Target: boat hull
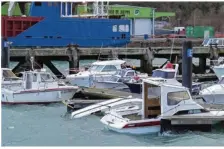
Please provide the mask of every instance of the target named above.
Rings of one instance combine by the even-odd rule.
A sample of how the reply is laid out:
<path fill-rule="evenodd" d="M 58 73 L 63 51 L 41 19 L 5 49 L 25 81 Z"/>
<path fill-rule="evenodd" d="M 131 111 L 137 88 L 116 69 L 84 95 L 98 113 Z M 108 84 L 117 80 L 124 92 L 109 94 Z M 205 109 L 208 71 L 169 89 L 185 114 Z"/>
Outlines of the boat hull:
<path fill-rule="evenodd" d="M 138 120 L 131 120 L 127 118 L 125 118 L 119 114 L 112 112 L 103 117 L 101 120 L 101 121 L 105 126 L 108 129 L 119 133 L 134 134 L 151 134 L 160 132 L 160 119 L 143 119 L 142 120 L 141 115 Z M 134 114 L 135 116 L 134 112 L 132 115 Z"/>
<path fill-rule="evenodd" d="M 132 128 L 118 129 L 119 128 L 112 127 L 109 125 L 105 125 L 105 127 L 106 129 L 114 131 L 119 133 L 130 134 L 140 135 L 147 134 L 154 134 L 160 132 L 160 125 L 152 126 L 138 127 Z"/>
<path fill-rule="evenodd" d="M 2 96 L 1 100 L 3 104 L 45 104 L 49 103 L 62 102 L 60 101 L 71 99 L 74 95 L 76 91 L 77 90 L 65 90 L 67 89 L 61 90 L 54 90 L 56 91 L 50 90 L 45 90 L 39 91 L 37 90 L 25 91 L 17 93 L 15 93 L 9 92 L 3 89 L 2 92 Z"/>
<path fill-rule="evenodd" d="M 128 89 L 132 92 L 130 93 L 134 93 L 141 94 L 142 90 L 142 84 L 136 83 L 123 83 L 125 84 L 130 88 Z"/>
<path fill-rule="evenodd" d="M 80 76 L 68 77 L 66 78 L 70 84 L 74 86 L 87 87 L 92 87 L 94 86 L 94 82 L 98 81 L 109 80 L 111 77 L 111 75 L 89 75 L 85 76 Z"/>
<path fill-rule="evenodd" d="M 127 90 L 128 92 L 129 88 L 129 87 L 123 83 L 121 82 L 113 82 L 107 81 L 103 82 L 99 81 L 94 81 L 94 86 L 97 88 L 104 88 L 108 89 L 123 90 Z"/>

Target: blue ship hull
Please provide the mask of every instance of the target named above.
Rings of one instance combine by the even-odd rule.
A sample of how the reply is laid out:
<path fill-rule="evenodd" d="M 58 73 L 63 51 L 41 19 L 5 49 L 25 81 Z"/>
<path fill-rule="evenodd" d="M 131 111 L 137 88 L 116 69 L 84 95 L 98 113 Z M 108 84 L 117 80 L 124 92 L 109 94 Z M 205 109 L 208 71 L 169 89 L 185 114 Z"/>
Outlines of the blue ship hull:
<path fill-rule="evenodd" d="M 56 1 L 57 5 L 49 6 L 47 2 L 41 2 L 41 5 L 36 6 L 34 1 L 31 6 L 30 12 L 30 16 L 35 17 L 43 17 L 43 20 L 41 20 L 25 30 L 15 36 L 11 37 L 6 37 L 12 42 L 12 46 L 21 47 L 33 47 L 37 46 L 44 47 L 64 47 L 70 44 L 76 44 L 81 47 L 106 47 L 110 46 L 114 47 L 123 46 L 130 42 L 130 21 L 125 19 L 117 19 L 95 18 L 81 18 L 65 17 L 61 17 L 60 12 L 60 3 Z M 127 30 L 121 30 L 120 27 L 124 25 Z"/>

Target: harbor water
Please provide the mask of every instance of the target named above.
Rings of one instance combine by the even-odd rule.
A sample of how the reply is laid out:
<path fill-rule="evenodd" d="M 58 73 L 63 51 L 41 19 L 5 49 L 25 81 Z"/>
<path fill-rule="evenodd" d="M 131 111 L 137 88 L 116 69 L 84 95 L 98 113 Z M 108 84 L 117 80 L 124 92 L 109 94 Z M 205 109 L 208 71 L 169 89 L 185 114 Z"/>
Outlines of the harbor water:
<path fill-rule="evenodd" d="M 144 135 L 132 135 L 115 133 L 106 129 L 100 121 L 101 118 L 93 115 L 78 119 L 70 119 L 66 112 L 67 111 L 66 106 L 61 103 L 45 105 L 2 105 L 2 146 L 224 146 L 224 129 L 213 130 L 211 133 L 197 132 L 193 132 L 189 131 L 184 133 L 178 134 L 171 132 L 167 132 L 162 134 Z M 68 69 L 68 65 L 64 63 L 53 63 L 61 70 Z M 85 61 L 80 65 L 84 65 L 93 62 L 91 61 Z M 14 67 L 15 63 L 11 63 L 11 67 Z"/>
<path fill-rule="evenodd" d="M 181 134 L 175 134 L 167 132 L 163 134 L 145 135 L 129 135 L 116 133 L 108 130 L 104 128 L 100 121 L 100 118 L 96 116 L 90 116 L 79 119 L 69 119 L 69 117 L 65 115 L 66 111 L 66 107 L 62 104 L 58 104 L 44 105 L 27 105 L 5 106 L 2 107 L 2 146 L 223 146 L 224 132 L 219 131 L 215 131 L 211 133 L 195 132 L 188 132 Z"/>

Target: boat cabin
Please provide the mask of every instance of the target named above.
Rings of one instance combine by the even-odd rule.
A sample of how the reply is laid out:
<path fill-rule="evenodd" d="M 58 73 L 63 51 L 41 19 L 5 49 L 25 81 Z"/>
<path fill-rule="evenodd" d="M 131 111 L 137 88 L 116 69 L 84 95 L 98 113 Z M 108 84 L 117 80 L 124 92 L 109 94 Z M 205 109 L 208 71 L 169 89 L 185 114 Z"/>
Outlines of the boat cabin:
<path fill-rule="evenodd" d="M 88 70 L 88 71 L 92 72 L 101 73 L 112 73 L 112 74 L 116 73 L 117 70 L 121 69 L 121 65 L 125 63 L 125 61 L 121 60 L 111 60 L 109 61 L 99 61 L 92 63 L 92 64 Z"/>
<path fill-rule="evenodd" d="M 178 72 L 178 69 L 179 65 L 177 64 L 172 65 L 174 66 L 174 69 L 167 68 L 157 69 L 153 71 L 152 77 L 157 78 L 171 79 L 175 79 Z"/>
<path fill-rule="evenodd" d="M 208 38 L 204 40 L 202 44 L 202 45 L 206 47 L 212 45 L 216 45 L 217 43 L 217 47 L 224 47 L 224 38 Z"/>
<path fill-rule="evenodd" d="M 37 70 L 33 71 L 28 71 L 22 72 L 23 76 L 24 86 L 26 89 L 36 88 L 43 87 L 47 87 L 58 86 L 58 83 L 49 72 L 47 72 L 44 70 Z"/>
<path fill-rule="evenodd" d="M 189 91 L 187 88 L 180 86 L 163 83 L 162 84 L 156 81 L 148 80 L 143 80 L 143 90 L 142 95 L 143 99 L 143 103 L 142 107 L 143 107 L 142 115 L 142 119 L 151 118 L 155 118 L 159 116 L 164 116 L 181 115 L 190 114 L 201 113 L 206 112 L 203 107 L 199 105 L 194 101 L 193 100 Z"/>

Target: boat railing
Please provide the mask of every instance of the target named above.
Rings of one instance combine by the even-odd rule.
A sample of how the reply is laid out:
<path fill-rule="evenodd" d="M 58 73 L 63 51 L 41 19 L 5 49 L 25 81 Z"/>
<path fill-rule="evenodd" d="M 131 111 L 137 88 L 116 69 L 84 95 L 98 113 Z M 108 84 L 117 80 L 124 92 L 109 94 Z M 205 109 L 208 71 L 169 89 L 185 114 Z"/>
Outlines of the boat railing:
<path fill-rule="evenodd" d="M 63 17 L 85 17 L 83 18 L 88 17 L 94 18 L 103 17 L 108 18 L 108 12 L 109 6 L 109 2 L 99 1 L 95 2 L 91 2 L 93 3 L 92 8 L 92 12 L 88 12 L 82 13 L 82 14 L 77 11 L 77 13 L 75 9 L 79 9 L 77 8 L 75 8 L 75 4 L 74 3 L 76 2 L 61 2 L 60 5 L 60 16 Z M 87 7 L 87 6 L 88 5 L 84 6 Z"/>

